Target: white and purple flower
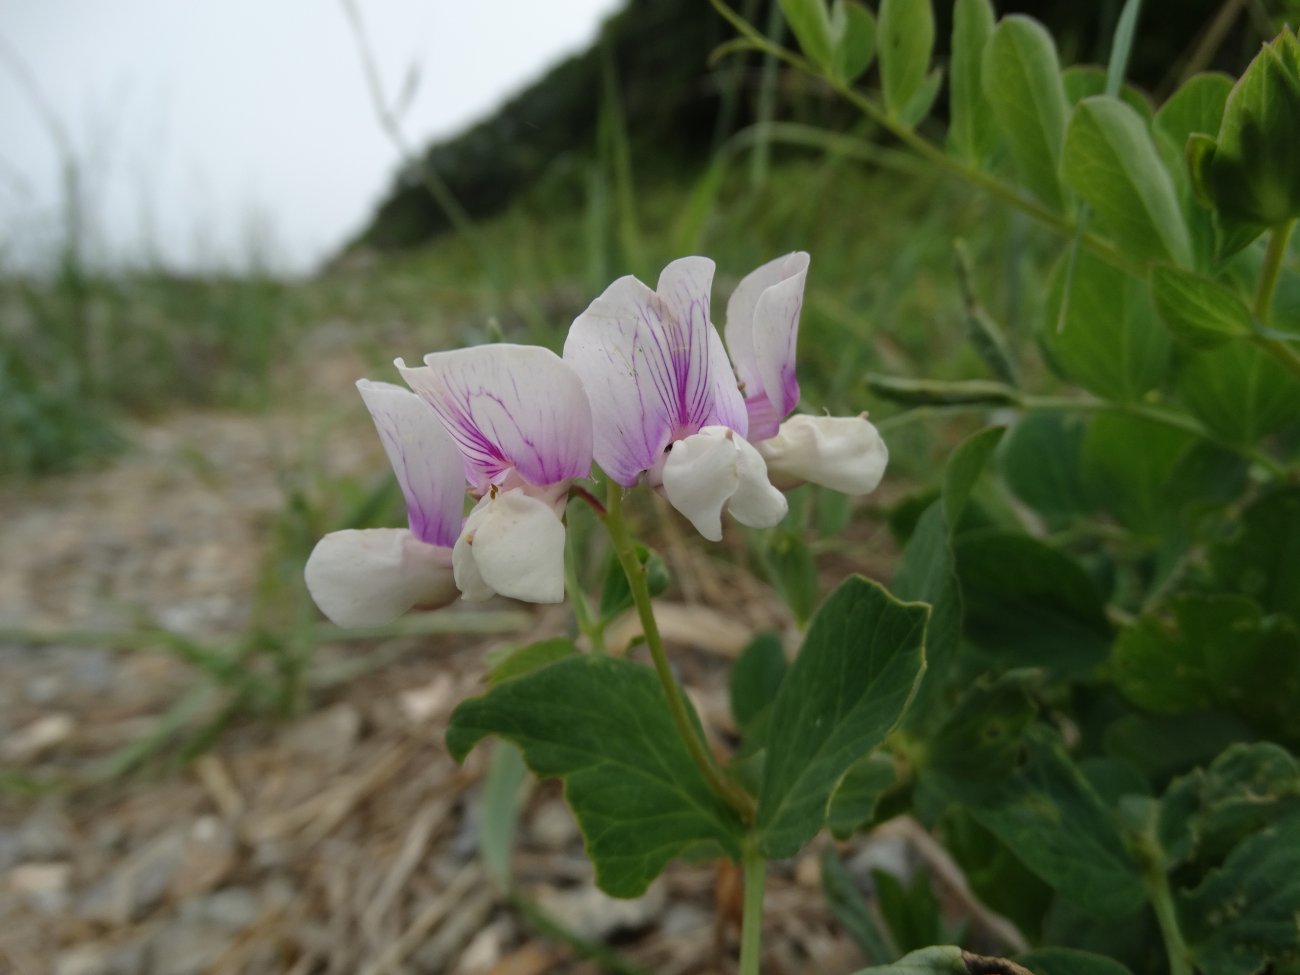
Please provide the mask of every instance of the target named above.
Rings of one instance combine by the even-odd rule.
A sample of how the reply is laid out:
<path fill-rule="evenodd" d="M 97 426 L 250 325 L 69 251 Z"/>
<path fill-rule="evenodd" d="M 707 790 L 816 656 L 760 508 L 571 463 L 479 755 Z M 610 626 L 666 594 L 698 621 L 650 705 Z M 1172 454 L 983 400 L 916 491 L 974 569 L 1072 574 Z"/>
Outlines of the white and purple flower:
<path fill-rule="evenodd" d="M 456 446 L 465 479 L 478 500 L 453 545 L 452 564 L 456 583 L 465 599 L 480 600 L 498 594 L 529 602 L 560 602 L 564 596 L 563 563 L 565 532 L 562 520 L 571 480 L 590 475 L 593 452 L 592 411 L 578 376 L 557 355 L 541 347 L 500 344 L 426 355 L 422 367 L 407 367 L 401 359 L 395 362 L 404 379 L 432 410 Z"/>
<path fill-rule="evenodd" d="M 643 480 L 662 490 L 667 498 L 707 539 L 720 540 L 723 509 L 745 524 L 764 528 L 778 523 L 788 510 L 784 496 L 769 483 L 764 461 L 745 438 L 750 420 L 720 337 L 708 318 L 714 262 L 699 256 L 672 261 L 663 271 L 654 292 L 632 275 L 618 279 L 571 324 L 563 356 L 581 378 L 593 410 L 595 459 L 610 479 L 628 488 Z"/>
<path fill-rule="evenodd" d="M 888 461 L 888 450 L 875 427 L 862 415 L 850 418 L 801 414 L 789 417 L 801 397 L 795 369 L 799 320 L 810 257 L 806 252 L 794 252 L 764 264 L 741 280 L 728 302 L 725 331 L 727 344 L 744 396 L 749 419 L 749 438 L 762 456 L 772 481 L 787 487 L 807 481 L 851 495 L 868 494 L 878 486 Z"/>
<path fill-rule="evenodd" d="M 358 380 L 358 389 L 372 417 L 404 497 L 408 514 L 408 528 L 351 529 L 328 534 L 317 543 L 306 564 L 305 579 L 312 597 L 325 615 L 340 627 L 379 625 L 390 621 L 416 606 L 435 607 L 450 603 L 457 595 L 452 570 L 453 546 L 462 530 L 464 497 L 459 451 L 432 410 L 418 396 L 394 384 Z"/>

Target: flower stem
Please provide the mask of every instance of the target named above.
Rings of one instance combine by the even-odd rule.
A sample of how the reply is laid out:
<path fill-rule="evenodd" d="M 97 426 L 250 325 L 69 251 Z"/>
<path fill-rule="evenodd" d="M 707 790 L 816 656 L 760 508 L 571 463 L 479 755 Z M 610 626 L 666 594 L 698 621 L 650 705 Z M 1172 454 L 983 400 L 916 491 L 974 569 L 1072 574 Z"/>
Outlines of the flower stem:
<path fill-rule="evenodd" d="M 761 956 L 761 940 L 763 925 L 763 904 L 765 888 L 765 861 L 759 851 L 752 846 L 746 849 L 743 862 L 744 877 L 743 884 L 743 907 L 739 975 L 759 975 Z"/>
<path fill-rule="evenodd" d="M 1293 219 L 1273 227 L 1258 285 L 1254 313 L 1261 321 L 1267 322 L 1271 311 L 1272 302 L 1278 279 L 1286 256 L 1289 239 L 1297 221 Z"/>
<path fill-rule="evenodd" d="M 665 694 L 672 720 L 693 761 L 714 792 L 727 803 L 746 824 L 752 822 L 755 810 L 753 799 L 740 786 L 725 776 L 714 760 L 697 726 L 692 720 L 682 691 L 672 673 L 653 611 L 645 567 L 637 556 L 634 542 L 629 532 L 621 510 L 621 486 L 610 480 L 606 503 L 606 512 L 602 519 L 609 534 L 613 548 L 626 577 L 642 626 L 646 643 Z"/>

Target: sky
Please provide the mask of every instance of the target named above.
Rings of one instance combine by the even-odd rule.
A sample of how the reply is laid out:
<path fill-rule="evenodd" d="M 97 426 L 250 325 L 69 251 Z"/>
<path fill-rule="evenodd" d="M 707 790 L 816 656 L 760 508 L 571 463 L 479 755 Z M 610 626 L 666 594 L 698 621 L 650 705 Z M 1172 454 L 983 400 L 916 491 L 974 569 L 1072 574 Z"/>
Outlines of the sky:
<path fill-rule="evenodd" d="M 81 176 L 88 255 L 99 265 L 160 264 L 177 271 L 242 270 L 256 263 L 287 273 L 308 272 L 360 227 L 390 185 L 399 157 L 378 120 L 342 0 L 0 0 L 0 267 L 35 267 L 58 250 L 64 224 L 63 159 L 72 158 Z M 390 102 L 413 74 L 418 82 L 401 118 L 407 140 L 418 147 L 461 130 L 595 37 L 601 20 L 621 5 L 620 0 L 355 0 Z M 50 118 L 63 134 L 52 136 Z"/>

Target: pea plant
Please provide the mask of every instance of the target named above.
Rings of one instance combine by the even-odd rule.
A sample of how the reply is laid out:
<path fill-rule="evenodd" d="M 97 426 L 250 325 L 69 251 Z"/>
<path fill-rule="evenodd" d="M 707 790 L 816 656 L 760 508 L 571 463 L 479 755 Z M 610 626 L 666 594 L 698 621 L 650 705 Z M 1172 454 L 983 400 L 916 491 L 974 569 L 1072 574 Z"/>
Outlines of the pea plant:
<path fill-rule="evenodd" d="M 719 757 L 676 677 L 651 604 L 664 564 L 634 535 L 633 496 L 656 491 L 709 542 L 721 540 L 728 520 L 761 530 L 787 517 L 787 490 L 804 482 L 856 497 L 876 489 L 889 457 L 879 430 L 863 416 L 823 416 L 798 385 L 795 351 L 811 258 L 794 252 L 750 272 L 728 299 L 722 336 L 711 320 L 712 261 L 690 256 L 667 265 L 653 290 L 631 276 L 614 281 L 571 325 L 562 352 L 504 343 L 430 354 L 417 366 L 395 363 L 406 385 L 358 382 L 406 500 L 409 527 L 336 532 L 320 540 L 305 569 L 319 607 L 340 626 L 368 626 L 458 598 L 571 602 L 580 638 L 531 643 L 493 661 L 484 694 L 459 704 L 446 738 L 457 759 L 491 735 L 516 745 L 533 773 L 561 779 L 602 890 L 622 898 L 640 895 L 673 858 L 728 858 L 744 868 L 740 973 L 759 972 L 766 865 L 794 855 L 825 830 L 840 840 L 909 814 L 943 844 L 1001 931 L 1003 958 L 909 942 L 845 897 L 834 846 L 823 857 L 823 882 L 840 915 L 861 920 L 876 973 L 1040 972 L 1049 975 L 1255 975 L 1300 972 L 1300 492 L 1300 278 L 1287 244 L 1300 210 L 1300 41 L 1285 27 L 1238 78 L 1197 74 L 1157 108 L 1122 81 L 1141 2 L 1123 6 L 1108 68 L 1062 67 L 1051 35 L 1024 16 L 997 17 L 987 0 L 956 0 L 948 70 L 932 66 L 935 26 L 928 1 L 781 0 L 800 52 L 784 48 L 721 2 L 711 0 L 738 32 L 727 50 L 757 50 L 827 85 L 892 140 L 1050 230 L 1060 256 L 1045 286 L 1034 359 L 1010 343 L 967 286 L 966 324 L 990 376 L 963 381 L 872 375 L 866 386 L 926 418 L 951 410 L 999 418 L 953 448 L 937 485 L 892 519 L 903 546 L 889 586 L 852 575 L 815 608 L 792 663 L 771 640 L 757 640 L 736 660 L 731 703 L 743 740 L 730 758 Z M 573 506 L 587 506 L 607 533 L 612 570 L 592 602 L 565 550 Z M 650 667 L 605 640 L 610 620 L 633 608 Z M 930 118 L 947 74 L 946 129 Z"/>

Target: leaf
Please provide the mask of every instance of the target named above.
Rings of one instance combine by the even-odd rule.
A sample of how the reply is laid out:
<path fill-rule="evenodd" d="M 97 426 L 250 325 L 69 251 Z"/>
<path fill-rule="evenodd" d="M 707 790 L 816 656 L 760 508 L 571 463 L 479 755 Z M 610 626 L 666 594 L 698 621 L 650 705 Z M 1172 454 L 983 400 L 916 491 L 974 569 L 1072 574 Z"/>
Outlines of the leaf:
<path fill-rule="evenodd" d="M 1172 783 L 1161 800 L 1157 833 L 1169 867 L 1193 860 L 1208 866 L 1219 865 L 1233 847 L 1271 823 L 1300 813 L 1300 763 L 1284 749 L 1270 742 L 1236 743 L 1214 759 L 1209 768 L 1196 770 Z"/>
<path fill-rule="evenodd" d="M 767 759 L 758 805 L 757 826 L 766 855 L 773 859 L 793 854 L 823 826 L 830 795 L 841 776 L 855 762 L 879 745 L 901 718 L 915 690 L 924 667 L 924 637 L 929 606 L 898 601 L 876 583 L 854 575 L 832 593 L 815 616 L 801 650 L 782 684 L 772 711 Z"/>
<path fill-rule="evenodd" d="M 820 594 L 820 581 L 815 558 L 801 531 L 779 527 L 767 533 L 765 542 L 760 549 L 760 558 L 768 580 L 779 591 L 797 624 L 804 626 L 816 610 Z"/>
<path fill-rule="evenodd" d="M 1283 612 L 1300 621 L 1300 488 L 1293 487 L 1272 492 L 1253 501 L 1242 514 L 1234 532 L 1211 548 L 1210 561 L 1219 587 L 1247 595 L 1257 601 L 1266 612 Z"/>
<path fill-rule="evenodd" d="M 992 117 L 985 98 L 982 80 L 982 62 L 984 48 L 993 30 L 995 18 L 990 0 L 956 0 L 953 13 L 953 27 L 949 68 L 950 120 L 947 143 L 950 151 L 968 162 L 977 164 L 987 157 L 993 145 Z"/>
<path fill-rule="evenodd" d="M 1062 523 L 1091 509 L 1091 503 L 1083 483 L 1080 467 L 1083 441 L 1088 427 L 1084 417 L 1064 412 L 1039 412 L 1023 415 L 1011 428 L 1000 450 L 1001 470 L 1007 485 L 1018 498 L 1055 523 Z"/>
<path fill-rule="evenodd" d="M 938 96 L 943 80 L 944 74 L 942 68 L 936 68 L 925 76 L 921 84 L 911 98 L 899 113 L 899 120 L 909 128 L 913 128 L 928 116 Z"/>
<path fill-rule="evenodd" d="M 966 783 L 961 776 L 926 770 L 938 789 L 965 805 L 982 825 L 1005 843 L 1020 860 L 1060 894 L 1095 916 L 1118 917 L 1130 914 L 1146 902 L 1139 872 L 1106 808 L 1052 735 L 1040 726 L 1023 738 L 1026 758 L 1022 765 L 989 782 Z"/>
<path fill-rule="evenodd" d="M 1002 426 L 989 426 L 967 437 L 953 452 L 945 468 L 942 495 L 945 514 L 950 530 L 956 529 L 975 483 L 1006 432 L 1006 428 Z"/>
<path fill-rule="evenodd" d="M 899 952 L 889 943 L 888 936 L 882 931 L 866 900 L 857 888 L 833 845 L 826 845 L 822 850 L 820 858 L 822 891 L 827 903 L 835 917 L 869 961 L 893 957 Z"/>
<path fill-rule="evenodd" d="M 845 840 L 871 823 L 881 796 L 899 782 L 894 761 L 890 756 L 879 754 L 869 754 L 851 766 L 836 786 L 831 796 L 827 818 L 829 830 L 836 839 Z"/>
<path fill-rule="evenodd" d="M 1013 387 L 1020 385 L 1018 369 L 1008 348 L 1003 330 L 992 318 L 981 305 L 973 285 L 973 272 L 968 251 L 960 239 L 953 243 L 958 284 L 962 294 L 966 332 L 972 347 L 988 369 L 999 381 Z"/>
<path fill-rule="evenodd" d="M 881 0 L 878 19 L 880 72 L 885 106 L 890 115 L 906 122 L 906 111 L 926 81 L 934 40 L 934 22 L 931 0 Z"/>
<path fill-rule="evenodd" d="M 520 647 L 508 647 L 504 651 L 493 650 L 488 655 L 489 669 L 485 679 L 490 686 L 525 675 L 565 657 L 576 654 L 577 648 L 570 639 L 561 637 L 542 641 Z"/>
<path fill-rule="evenodd" d="M 1294 972 L 1300 961 L 1300 940 L 1297 936 L 1297 918 L 1300 914 L 1300 815 L 1292 815 L 1253 835 L 1230 853 L 1222 868 L 1211 872 L 1197 888 L 1178 899 L 1179 918 L 1198 970 L 1218 975 L 1256 975 L 1261 971 Z"/>
<path fill-rule="evenodd" d="M 1111 669 L 1116 686 L 1135 704 L 1159 715 L 1218 710 L 1236 716 L 1285 742 L 1300 742 L 1300 717 L 1293 705 L 1300 696 L 1300 631 L 1285 617 L 1266 617 L 1258 605 L 1244 596 L 1192 593 L 1176 596 L 1164 607 L 1145 616 L 1122 632 L 1114 647 Z"/>
<path fill-rule="evenodd" d="M 1180 204 L 1195 248 L 1198 264 L 1204 266 L 1211 261 L 1215 248 L 1215 229 L 1211 212 L 1199 202 L 1188 166 L 1187 151 L 1189 141 L 1194 134 L 1208 139 L 1218 132 L 1227 96 L 1234 80 L 1225 74 L 1197 74 L 1181 86 L 1160 108 L 1155 115 L 1152 128 L 1161 157 L 1179 192 Z"/>
<path fill-rule="evenodd" d="M 1196 481 L 1189 479 L 1175 480 L 1175 475 L 1198 442 L 1192 434 L 1142 418 L 1120 414 L 1103 414 L 1092 419 L 1085 435 L 1082 452 L 1083 481 L 1095 507 L 1108 512 L 1132 531 L 1154 538 L 1180 513 L 1182 502 L 1195 495 Z"/>
<path fill-rule="evenodd" d="M 524 759 L 518 748 L 504 740 L 495 744 L 484 782 L 479 841 L 480 852 L 486 872 L 500 892 L 511 890 L 513 878 L 511 863 L 515 843 L 520 801 L 520 792 L 526 773 Z"/>
<path fill-rule="evenodd" d="M 1162 383 L 1169 369 L 1170 337 L 1160 323 L 1146 282 L 1112 267 L 1086 251 L 1079 253 L 1068 306 L 1063 318 L 1060 314 L 1066 275 L 1059 266 L 1051 286 L 1047 309 L 1038 337 L 1051 365 L 1066 378 L 1102 397 L 1131 403 Z"/>
<path fill-rule="evenodd" d="M 1088 574 L 1066 554 L 1022 533 L 995 529 L 966 533 L 955 540 L 956 560 L 966 614 L 966 637 L 1010 666 L 1040 666 L 1054 673 L 1085 673 L 1106 657 L 1111 637 L 1103 602 Z"/>
<path fill-rule="evenodd" d="M 916 871 L 906 889 L 898 878 L 885 870 L 873 869 L 872 874 L 877 902 L 893 939 L 902 951 L 918 950 L 945 939 L 939 909 L 930 885 L 930 875 L 925 871 Z"/>
<path fill-rule="evenodd" d="M 1039 948 L 1017 957 L 1016 961 L 1037 975 L 1133 975 L 1128 968 L 1116 961 L 1105 956 L 1068 948 Z"/>
<path fill-rule="evenodd" d="M 854 975 L 971 975 L 972 969 L 968 967 L 965 959 L 972 956 L 957 946 L 935 946 L 909 953 L 893 964 L 878 966 L 860 970 Z"/>
<path fill-rule="evenodd" d="M 1186 266 L 1192 262 L 1191 244 L 1172 179 L 1164 168 L 1143 118 L 1121 100 L 1103 95 L 1087 98 L 1075 108 L 1067 127 L 1060 169 L 1064 183 L 1086 200 L 1123 251 L 1140 261 L 1163 260 Z"/>
<path fill-rule="evenodd" d="M 640 896 L 672 857 L 699 843 L 715 843 L 733 858 L 739 858 L 742 827 L 728 806 L 716 796 L 691 759 L 670 718 L 663 690 L 652 670 L 626 660 L 600 656 L 573 656 L 492 688 L 486 695 L 463 702 L 453 714 L 447 733 L 447 748 L 459 762 L 480 739 L 493 734 L 515 743 L 523 752 L 528 765 L 538 776 L 563 778 L 566 798 L 577 819 L 601 889 L 616 897 Z"/>
<path fill-rule="evenodd" d="M 1300 416 L 1300 383 L 1277 359 L 1252 343 L 1232 342 L 1221 347 L 1192 355 L 1183 365 L 1178 377 L 1177 392 L 1187 408 L 1215 433 L 1233 443 L 1253 445 L 1262 437 L 1296 424 Z"/>
<path fill-rule="evenodd" d="M 994 119 L 1005 138 L 1020 175 L 1028 189 L 1051 208 L 1060 211 L 1065 209 L 1064 195 L 1058 175 L 1060 158 L 1068 111 L 1056 49 L 1050 34 L 1037 21 L 1021 16 L 1010 16 L 1003 19 L 994 30 L 985 49 L 982 64 L 984 90 Z"/>
<path fill-rule="evenodd" d="M 747 731 L 755 719 L 774 702 L 788 667 L 781 638 L 776 633 L 762 633 L 753 639 L 741 652 L 732 670 L 729 687 L 731 711 L 737 726 L 743 731 Z"/>
<path fill-rule="evenodd" d="M 827 68 L 832 64 L 834 47 L 831 24 L 824 0 L 780 0 L 781 11 L 804 52 L 818 67 Z"/>
<path fill-rule="evenodd" d="M 1193 348 L 1207 349 L 1219 346 L 1231 339 L 1248 337 L 1252 334 L 1251 311 L 1233 292 L 1216 282 L 1194 273 L 1160 264 L 1152 271 L 1151 285 L 1154 302 L 1161 317 L 1175 337 Z"/>
<path fill-rule="evenodd" d="M 835 77 L 849 85 L 867 71 L 875 57 L 877 28 L 875 20 L 869 9 L 855 0 L 835 0 L 831 15 L 832 30 L 834 45 L 832 72 Z"/>
<path fill-rule="evenodd" d="M 1073 65 L 1062 70 L 1062 84 L 1068 104 L 1074 106 L 1086 98 L 1107 94 L 1107 71 L 1095 65 Z M 1124 103 L 1134 110 L 1146 121 L 1152 120 L 1153 108 L 1145 96 L 1130 84 L 1125 84 L 1120 87 L 1119 97 Z"/>

